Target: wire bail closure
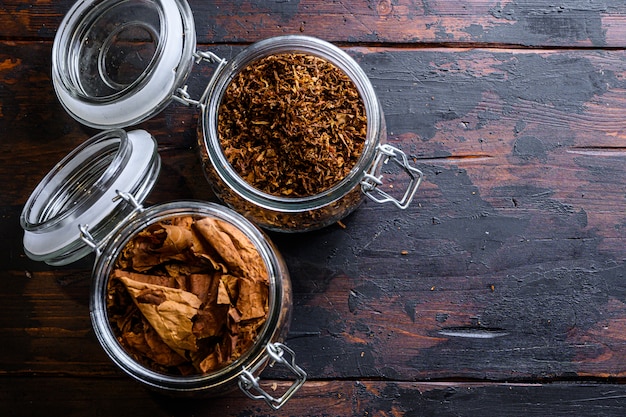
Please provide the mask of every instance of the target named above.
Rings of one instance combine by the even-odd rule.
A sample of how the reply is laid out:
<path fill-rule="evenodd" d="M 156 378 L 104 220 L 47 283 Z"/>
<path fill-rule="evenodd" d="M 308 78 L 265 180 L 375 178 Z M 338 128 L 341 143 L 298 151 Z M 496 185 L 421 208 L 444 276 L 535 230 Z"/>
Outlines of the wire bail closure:
<path fill-rule="evenodd" d="M 307 376 L 306 372 L 295 363 L 295 353 L 288 347 L 280 343 L 271 343 L 266 346 L 267 355 L 257 364 L 253 367 L 247 370 L 243 367 L 239 380 L 239 387 L 246 395 L 252 399 L 262 399 L 271 407 L 276 411 L 285 404 L 305 382 Z M 274 397 L 260 387 L 260 378 L 253 375 L 266 364 L 271 359 L 269 366 L 271 367 L 278 363 L 284 366 L 296 376 L 296 380 L 282 396 L 278 398 Z"/>
<path fill-rule="evenodd" d="M 387 144 L 382 144 L 377 147 L 378 152 L 375 160 L 369 172 L 365 173 L 361 184 L 362 192 L 370 199 L 378 203 L 382 203 L 391 202 L 401 209 L 406 209 L 410 204 L 423 178 L 423 174 L 418 168 L 411 166 L 405 153 L 399 149 Z M 410 176 L 410 181 L 408 186 L 401 200 L 399 200 L 379 188 L 383 183 L 383 175 L 376 175 L 379 165 L 386 164 L 391 160 Z"/>
<path fill-rule="evenodd" d="M 80 239 L 88 246 L 94 250 L 96 256 L 101 256 L 100 242 L 96 241 L 92 234 L 90 233 L 88 224 L 83 225 L 79 223 L 78 227 L 80 234 Z M 111 200 L 114 201 L 123 200 L 134 207 L 132 213 L 138 213 L 144 211 L 144 208 L 142 204 L 138 202 L 138 201 L 134 195 L 128 192 L 116 190 L 116 196 Z"/>
<path fill-rule="evenodd" d="M 101 250 L 98 244 L 90 232 L 88 231 L 89 225 L 85 224 L 86 225 L 80 225 L 78 226 L 80 233 L 80 238 L 85 244 L 93 249 L 95 253 L 98 258 L 101 254 Z"/>
<path fill-rule="evenodd" d="M 207 87 L 203 93 L 199 100 L 192 99 L 190 94 L 188 92 L 188 85 L 178 88 L 172 98 L 177 101 L 187 106 L 201 107 L 205 103 L 209 93 L 211 83 L 208 83 Z M 218 65 L 214 73 L 216 73 L 227 64 L 227 60 L 209 51 L 195 51 L 194 56 L 196 65 L 202 62 L 206 62 L 214 64 L 217 63 Z"/>

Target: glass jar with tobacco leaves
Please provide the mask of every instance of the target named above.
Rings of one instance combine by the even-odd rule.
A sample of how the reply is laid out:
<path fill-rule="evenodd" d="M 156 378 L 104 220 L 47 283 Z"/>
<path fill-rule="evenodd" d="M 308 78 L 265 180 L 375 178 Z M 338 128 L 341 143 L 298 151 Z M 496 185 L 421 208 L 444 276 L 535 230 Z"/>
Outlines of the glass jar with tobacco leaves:
<path fill-rule="evenodd" d="M 304 383 L 307 374 L 295 363 L 294 352 L 282 343 L 288 331 L 292 306 L 290 277 L 284 261 L 269 239 L 252 223 L 231 209 L 214 203 L 195 201 L 177 201 L 144 208 L 141 204 L 156 182 L 160 164 L 156 141 L 147 131 L 113 129 L 93 136 L 60 161 L 31 194 L 21 214 L 25 252 L 30 258 L 53 265 L 64 265 L 96 252 L 90 301 L 90 314 L 96 337 L 106 353 L 119 368 L 148 387 L 171 394 L 219 395 L 238 387 L 251 398 L 265 400 L 272 408 L 280 408 Z M 282 392 L 269 394 L 259 376 L 265 366 L 282 365 L 294 375 L 294 382 Z"/>

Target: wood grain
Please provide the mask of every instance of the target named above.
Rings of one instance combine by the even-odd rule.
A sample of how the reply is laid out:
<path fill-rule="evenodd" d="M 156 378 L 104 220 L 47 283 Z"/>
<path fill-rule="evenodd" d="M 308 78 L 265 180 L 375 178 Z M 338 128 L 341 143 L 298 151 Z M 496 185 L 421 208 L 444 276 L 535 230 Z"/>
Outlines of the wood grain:
<path fill-rule="evenodd" d="M 291 415 L 332 416 L 386 416 L 390 417 L 434 415 L 441 416 L 508 415 L 544 416 L 548 413 L 555 416 L 584 415 L 604 416 L 621 415 L 626 391 L 621 385 L 581 384 L 575 386 L 531 384 L 468 384 L 361 381 L 322 381 L 305 384 L 298 394 L 298 400 L 289 402 L 277 412 L 236 392 L 220 398 L 198 399 L 169 399 L 147 391 L 122 378 L 97 379 L 91 378 L 44 378 L 40 393 L 29 391 L 31 378 L 16 378 L 9 384 L 0 384 L 0 410 L 3 414 L 18 417 L 47 414 L 74 417 L 83 416 L 87 412 L 99 415 L 117 415 L 120 409 L 135 416 L 176 417 L 195 415 L 213 415 L 217 412 L 224 416 L 242 417 L 252 415 L 260 417 Z M 72 392 L 72 396 L 48 396 L 47 393 L 54 392 L 60 385 Z M 287 383 L 280 381 L 267 381 L 279 389 L 284 388 Z M 90 397 L 93 392 L 101 394 Z M 18 393 L 22 396 L 17 400 Z"/>
<path fill-rule="evenodd" d="M 527 47 L 623 47 L 625 43 L 626 6 L 619 1 L 609 0 L 591 2 L 584 0 L 550 2 L 538 1 L 466 0 L 453 2 L 444 0 L 414 1 L 410 0 L 340 1 L 303 0 L 299 1 L 211 1 L 189 0 L 193 12 L 199 43 L 248 43 L 274 36 L 297 33 L 315 36 L 339 43 L 454 45 L 473 44 Z M 71 0 L 53 1 L 49 0 L 39 1 L 35 4 L 26 4 L 18 0 L 7 0 L 0 5 L 0 39 L 27 40 L 52 39 L 66 12 L 73 5 Z"/>
<path fill-rule="evenodd" d="M 326 329 L 329 345 L 338 335 L 346 344 L 305 360 L 323 364 L 348 351 L 353 360 L 341 374 L 365 377 L 380 376 L 382 364 L 393 377 L 470 378 L 508 379 L 579 372 L 593 374 L 597 363 L 589 368 L 570 366 L 572 356 L 606 356 L 606 351 L 619 350 L 622 341 L 615 334 L 599 331 L 609 323 L 611 312 L 619 316 L 624 298 L 620 290 L 622 243 L 620 232 L 626 215 L 618 209 L 624 202 L 624 150 L 621 138 L 626 126 L 621 116 L 624 69 L 623 52 L 548 51 L 541 54 L 493 50 L 462 50 L 396 51 L 384 48 L 355 48 L 348 50 L 368 72 L 385 111 L 391 143 L 405 150 L 428 175 L 415 204 L 405 212 L 368 203 L 346 221 L 347 229 L 334 228 L 305 236 L 273 236 L 289 262 L 297 288 L 304 285 L 295 317 L 327 317 L 311 327 L 332 327 L 333 318 L 345 323 L 345 314 L 354 318 L 339 330 Z M 51 100 L 44 113 L 41 100 L 29 100 L 11 125 L 3 121 L 8 137 L 20 137 L 20 147 L 8 141 L 0 169 L 6 177 L 20 171 L 24 187 L 10 187 L 5 194 L 7 221 L 11 226 L 10 248 L 19 248 L 21 233 L 16 225 L 19 207 L 46 169 L 90 133 L 66 118 L 61 108 Z M 194 149 L 195 110 L 174 105 L 145 126 L 159 139 L 165 170 L 149 203 L 186 198 L 211 198 Z M 32 96 L 38 91 L 53 94 L 36 62 L 30 63 L 27 52 L 15 81 L 9 87 L 14 97 Z M 440 331 L 450 328 L 497 328 L 508 334 L 494 338 L 468 337 L 443 337 Z M 51 138 L 44 137 L 34 127 L 27 128 L 30 113 L 72 128 L 56 142 L 55 124 L 44 130 Z M 17 263 L 34 270 L 40 269 L 9 248 L 4 264 L 15 273 Z M 535 362 L 517 370 L 510 363 L 536 357 L 550 351 L 556 360 Z M 493 358 L 478 363 L 472 348 L 490 343 Z M 307 280 L 321 280 L 326 289 L 321 297 L 310 296 Z M 373 351 L 362 376 L 354 363 L 365 348 Z M 622 376 L 621 355 L 612 358 L 611 376 Z M 389 186 L 403 187 L 403 175 L 388 173 Z M 327 378 L 336 369 L 312 365 L 316 375 Z M 602 343 L 581 341 L 607 334 Z M 434 366 L 433 351 L 446 353 Z M 468 365 L 459 368 L 452 365 L 465 357 Z M 596 297 L 597 303 L 584 303 L 585 297 Z M 402 355 L 386 355 L 404 346 Z M 25 81 L 40 78 L 40 86 Z M 55 277 L 57 271 L 42 271 Z M 35 294 L 49 294 L 49 288 Z"/>

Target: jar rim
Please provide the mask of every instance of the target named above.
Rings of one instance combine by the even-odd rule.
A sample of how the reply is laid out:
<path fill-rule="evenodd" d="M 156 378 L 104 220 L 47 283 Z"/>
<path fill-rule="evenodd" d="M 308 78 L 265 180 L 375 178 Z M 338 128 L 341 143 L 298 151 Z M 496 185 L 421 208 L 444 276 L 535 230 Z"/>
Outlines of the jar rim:
<path fill-rule="evenodd" d="M 241 373 L 244 365 L 249 368 L 261 360 L 266 346 L 280 329 L 277 328 L 283 307 L 281 294 L 285 291 L 283 280 L 286 271 L 280 271 L 278 255 L 263 233 L 255 225 L 233 210 L 215 203 L 189 200 L 165 203 L 153 206 L 137 214 L 118 230 L 115 237 L 108 244 L 106 250 L 96 260 L 93 271 L 94 280 L 90 303 L 90 311 L 92 323 L 99 341 L 111 359 L 123 370 L 135 379 L 157 388 L 178 391 L 206 390 L 235 380 Z M 121 346 L 109 324 L 105 298 L 106 290 L 116 258 L 129 240 L 142 230 L 155 223 L 164 219 L 186 215 L 217 218 L 230 224 L 246 235 L 258 251 L 267 269 L 269 280 L 268 317 L 252 346 L 240 357 L 228 365 L 212 373 L 186 376 L 169 375 L 157 372 L 140 364 Z"/>
<path fill-rule="evenodd" d="M 363 174 L 370 166 L 374 159 L 377 146 L 380 140 L 380 131 L 382 124 L 382 111 L 372 84 L 363 70 L 352 57 L 335 45 L 315 37 L 300 35 L 287 35 L 269 38 L 252 44 L 224 66 L 219 69 L 210 81 L 202 108 L 202 142 L 211 163 L 222 180 L 239 196 L 265 209 L 283 212 L 300 212 L 306 210 L 314 210 L 332 203 L 347 194 L 362 180 Z M 233 78 L 249 64 L 264 57 L 281 53 L 305 53 L 327 60 L 346 74 L 355 85 L 364 104 L 367 120 L 367 132 L 363 150 L 355 165 L 345 177 L 329 188 L 317 194 L 298 197 L 287 197 L 267 193 L 253 186 L 242 178 L 229 163 L 222 150 L 217 129 L 217 121 L 219 114 L 219 107 L 225 92 Z"/>

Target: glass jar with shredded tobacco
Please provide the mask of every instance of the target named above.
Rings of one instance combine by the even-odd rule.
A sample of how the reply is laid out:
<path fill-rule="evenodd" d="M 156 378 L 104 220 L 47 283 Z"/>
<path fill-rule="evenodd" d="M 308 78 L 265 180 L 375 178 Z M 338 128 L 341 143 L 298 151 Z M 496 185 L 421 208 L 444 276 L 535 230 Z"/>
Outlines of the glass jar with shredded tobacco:
<path fill-rule="evenodd" d="M 68 113 L 81 123 L 99 129 L 124 128 L 147 120 L 161 111 L 173 100 L 198 107 L 202 113 L 199 129 L 200 152 L 207 176 L 219 198 L 262 227 L 283 231 L 301 231 L 320 228 L 340 220 L 356 208 L 365 195 L 378 202 L 391 202 L 401 208 L 408 206 L 421 180 L 421 172 L 409 164 L 403 152 L 386 144 L 386 133 L 382 111 L 370 81 L 356 62 L 342 50 L 318 38 L 292 35 L 272 38 L 255 43 L 228 62 L 209 51 L 198 51 L 192 11 L 185 0 L 162 0 L 154 1 L 78 0 L 70 9 L 59 26 L 52 48 L 52 79 L 57 96 Z M 201 97 L 195 100 L 190 97 L 186 83 L 194 65 L 207 62 L 218 64 Z M 405 192 L 389 194 L 391 184 L 385 184 L 381 175 L 381 165 L 389 161 L 396 163 L 409 176 Z"/>
<path fill-rule="evenodd" d="M 303 36 L 284 36 L 265 40 L 252 45 L 227 63 L 222 62 L 207 87 L 202 105 L 202 120 L 198 133 L 201 155 L 207 177 L 218 197 L 230 206 L 263 227 L 279 231 L 305 231 L 321 228 L 341 220 L 355 209 L 366 195 L 376 202 L 392 202 L 403 209 L 408 206 L 422 178 L 421 172 L 410 165 L 404 153 L 386 144 L 386 130 L 382 110 L 369 80 L 358 64 L 344 51 L 320 39 Z M 381 165 L 391 160 L 409 175 L 407 190 L 399 200 L 383 191 Z"/>

